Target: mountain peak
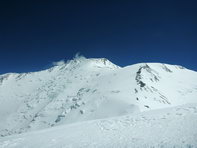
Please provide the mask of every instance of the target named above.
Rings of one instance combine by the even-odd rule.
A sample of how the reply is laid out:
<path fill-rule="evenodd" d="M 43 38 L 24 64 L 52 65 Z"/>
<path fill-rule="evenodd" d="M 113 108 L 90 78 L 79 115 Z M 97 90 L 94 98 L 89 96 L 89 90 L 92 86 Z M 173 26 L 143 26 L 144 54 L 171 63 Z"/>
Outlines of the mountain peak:
<path fill-rule="evenodd" d="M 103 67 L 113 69 L 120 68 L 120 67 L 112 63 L 112 62 L 105 58 L 87 58 L 83 56 L 79 56 L 75 57 L 71 60 L 63 60 L 56 62 L 55 61 L 53 65 L 56 67 L 57 66 L 61 68 L 59 69 L 62 69 L 66 67 L 76 67 L 74 68 L 78 67 L 89 66 L 103 68 L 105 68 Z"/>

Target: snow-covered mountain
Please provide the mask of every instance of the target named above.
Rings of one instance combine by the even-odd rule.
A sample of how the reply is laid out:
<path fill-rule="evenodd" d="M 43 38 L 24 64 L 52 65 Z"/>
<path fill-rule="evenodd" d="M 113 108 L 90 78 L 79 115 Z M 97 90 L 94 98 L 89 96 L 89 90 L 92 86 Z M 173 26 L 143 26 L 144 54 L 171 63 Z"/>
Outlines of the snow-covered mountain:
<path fill-rule="evenodd" d="M 64 62 L 46 70 L 38 72 L 17 74 L 15 73 L 11 73 L 0 75 L 0 135 L 5 136 L 18 133 L 37 130 L 51 127 L 59 125 L 63 125 L 71 123 L 78 123 L 83 121 L 107 118 L 118 116 L 135 114 L 139 112 L 147 111 L 182 105 L 190 103 L 197 103 L 197 72 L 189 70 L 181 66 L 156 63 L 142 63 L 124 67 L 120 67 L 103 58 L 101 59 L 87 59 L 83 57 L 79 57 L 67 62 Z"/>

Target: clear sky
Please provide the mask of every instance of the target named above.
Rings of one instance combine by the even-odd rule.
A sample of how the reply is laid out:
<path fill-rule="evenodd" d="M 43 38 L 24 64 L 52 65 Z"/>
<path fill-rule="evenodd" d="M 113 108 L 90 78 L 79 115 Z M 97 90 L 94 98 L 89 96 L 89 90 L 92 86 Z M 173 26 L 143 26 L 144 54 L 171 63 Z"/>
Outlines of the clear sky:
<path fill-rule="evenodd" d="M 13 72 L 25 72 L 41 70 L 51 66 L 51 63 L 63 59 L 70 59 L 78 52 L 87 57 L 103 57 L 107 58 L 116 64 L 122 66 L 130 65 L 141 62 L 158 62 L 181 65 L 193 70 L 197 70 L 197 1 L 185 0 L 128 0 L 130 1 L 122 0 L 117 1 L 115 0 L 89 0 L 91 1 L 83 0 L 78 1 L 72 0 L 45 0 L 2 0 L 0 3 L 0 73 Z"/>

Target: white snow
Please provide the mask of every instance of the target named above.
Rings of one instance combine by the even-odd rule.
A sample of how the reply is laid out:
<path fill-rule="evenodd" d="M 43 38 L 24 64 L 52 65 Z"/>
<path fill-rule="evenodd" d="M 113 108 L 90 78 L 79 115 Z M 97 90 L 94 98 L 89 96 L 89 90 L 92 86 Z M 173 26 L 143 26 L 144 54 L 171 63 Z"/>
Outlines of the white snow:
<path fill-rule="evenodd" d="M 138 147 L 143 148 L 151 147 L 160 148 L 181 148 L 179 147 L 193 148 L 197 147 L 197 125 L 196 127 L 197 119 L 197 104 L 180 106 L 168 109 L 150 111 L 132 115 L 128 115 L 120 117 L 112 118 L 81 122 L 76 124 L 65 125 L 43 130 L 12 136 L 5 137 L 0 140 L 0 148 L 9 148 L 13 147 L 18 148 L 35 148 L 39 147 L 56 148 L 112 148 L 116 147 L 121 148 L 130 147 L 134 148 Z"/>
<path fill-rule="evenodd" d="M 0 75 L 0 134 L 3 138 L 0 138 L 0 147 L 85 147 L 163 147 L 161 146 L 170 147 L 174 146 L 178 147 L 197 146 L 194 139 L 197 134 L 196 126 L 197 80 L 197 73 L 177 65 L 173 65 L 157 63 L 142 63 L 124 67 L 120 67 L 103 58 L 101 59 L 87 59 L 83 57 L 78 57 L 67 62 L 62 61 L 56 62 L 52 68 L 42 71 L 22 74 L 12 73 Z M 176 109 L 181 107 L 180 111 Z M 143 115 L 145 119 L 141 118 Z M 31 143 L 31 139 L 34 139 Z M 177 139 L 183 140 L 183 142 Z"/>

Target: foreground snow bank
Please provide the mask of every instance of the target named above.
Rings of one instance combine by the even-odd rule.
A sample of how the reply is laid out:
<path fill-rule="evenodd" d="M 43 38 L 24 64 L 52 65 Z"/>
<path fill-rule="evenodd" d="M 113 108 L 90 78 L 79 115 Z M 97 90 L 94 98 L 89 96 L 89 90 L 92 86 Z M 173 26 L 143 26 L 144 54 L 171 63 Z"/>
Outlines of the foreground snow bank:
<path fill-rule="evenodd" d="M 61 126 L 55 127 L 50 129 L 32 132 L 27 133 L 19 135 L 5 137 L 0 139 L 0 147 L 3 148 L 5 147 L 8 148 L 14 147 L 19 148 L 27 147 L 34 148 L 42 147 L 47 148 L 61 147 L 70 148 L 75 147 L 73 148 L 85 147 L 83 148 L 92 147 L 106 148 L 115 147 L 133 147 L 131 148 L 140 147 L 181 147 L 185 147 L 192 148 L 197 147 L 197 104 L 191 104 L 189 105 L 180 106 L 169 109 L 156 110 L 137 114 L 113 118 L 82 122 L 80 123 Z"/>

